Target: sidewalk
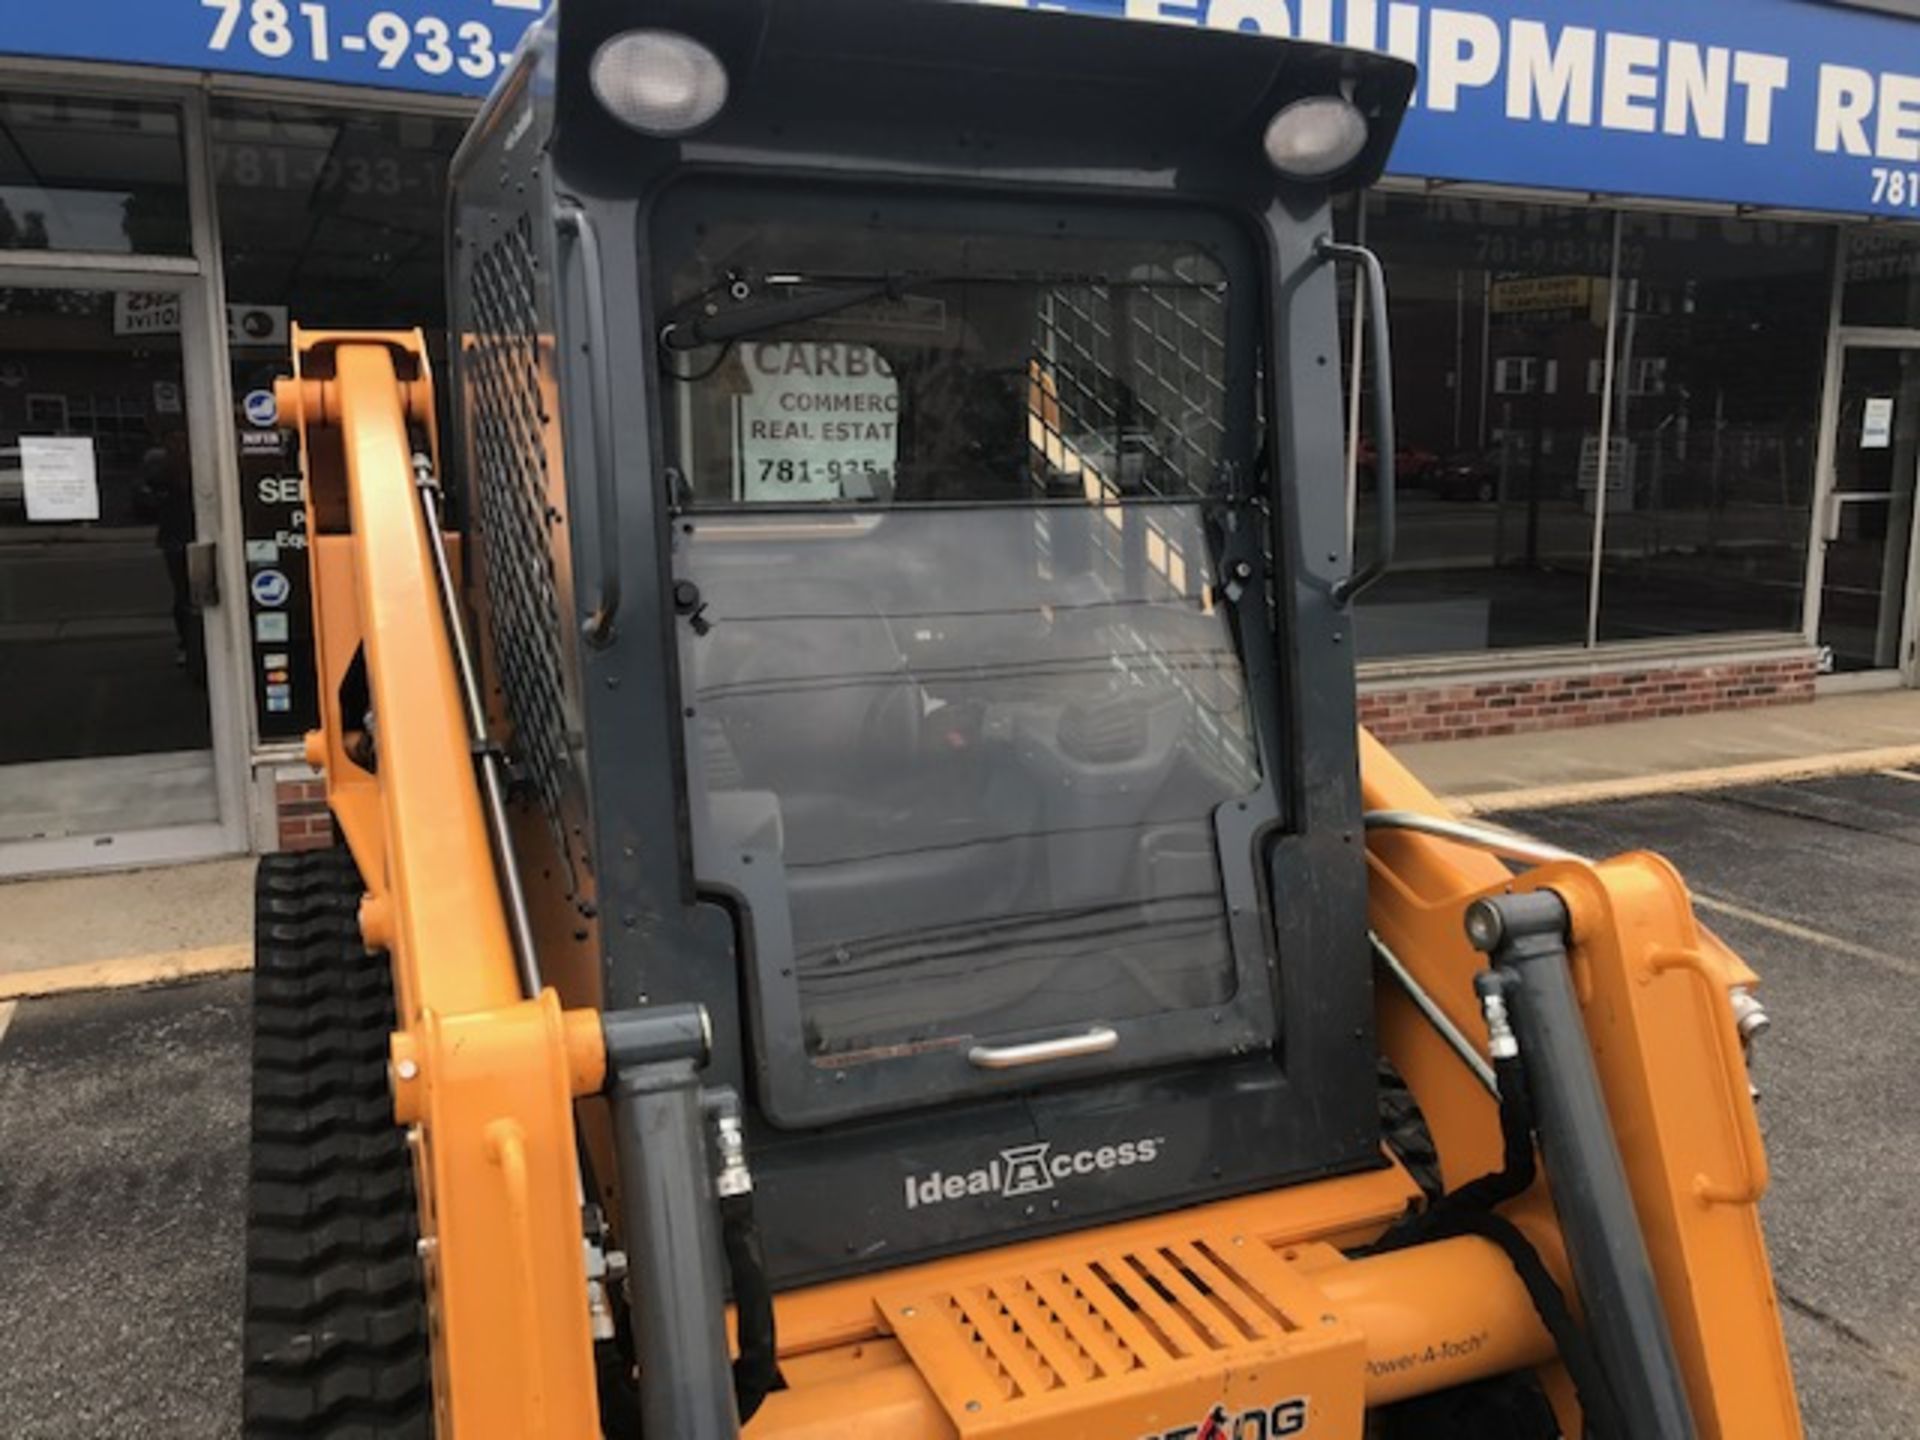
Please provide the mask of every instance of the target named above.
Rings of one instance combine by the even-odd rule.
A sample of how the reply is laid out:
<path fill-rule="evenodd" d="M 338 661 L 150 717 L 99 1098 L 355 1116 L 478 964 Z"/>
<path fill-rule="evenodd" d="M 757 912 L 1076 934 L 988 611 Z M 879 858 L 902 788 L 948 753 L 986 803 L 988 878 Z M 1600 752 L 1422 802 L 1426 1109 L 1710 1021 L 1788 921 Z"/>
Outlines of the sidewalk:
<path fill-rule="evenodd" d="M 1920 690 L 1896 690 L 1823 697 L 1809 704 L 1730 711 L 1489 738 L 1401 745 L 1394 751 L 1420 779 L 1460 810 L 1471 813 L 1580 804 L 1667 791 L 1696 790 L 1830 774 L 1920 766 Z"/>
<path fill-rule="evenodd" d="M 1920 781 L 1920 690 L 1824 697 L 1810 705 L 1757 709 L 1510 736 L 1400 746 L 1395 752 L 1430 786 L 1464 812 L 1475 813 L 1589 803 L 1641 794 L 1911 766 Z M 250 966 L 253 859 L 242 858 L 138 871 L 0 883 L 0 1001 L 65 991 L 151 983 Z"/>
<path fill-rule="evenodd" d="M 113 986 L 146 984 L 250 966 L 254 859 L 245 857 L 169 867 L 0 883 L 0 1004 L 13 998 Z"/>

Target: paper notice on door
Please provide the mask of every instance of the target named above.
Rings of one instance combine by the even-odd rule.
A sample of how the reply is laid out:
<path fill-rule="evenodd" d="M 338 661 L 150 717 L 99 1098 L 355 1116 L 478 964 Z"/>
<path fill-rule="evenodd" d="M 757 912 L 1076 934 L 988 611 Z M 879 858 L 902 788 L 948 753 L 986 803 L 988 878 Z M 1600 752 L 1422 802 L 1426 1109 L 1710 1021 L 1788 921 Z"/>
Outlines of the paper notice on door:
<path fill-rule="evenodd" d="M 1893 397 L 1868 397 L 1864 405 L 1860 449 L 1884 449 L 1890 447 L 1894 401 Z"/>
<path fill-rule="evenodd" d="M 22 436 L 18 440 L 26 518 L 31 522 L 94 521 L 101 517 L 93 440 L 89 437 Z"/>

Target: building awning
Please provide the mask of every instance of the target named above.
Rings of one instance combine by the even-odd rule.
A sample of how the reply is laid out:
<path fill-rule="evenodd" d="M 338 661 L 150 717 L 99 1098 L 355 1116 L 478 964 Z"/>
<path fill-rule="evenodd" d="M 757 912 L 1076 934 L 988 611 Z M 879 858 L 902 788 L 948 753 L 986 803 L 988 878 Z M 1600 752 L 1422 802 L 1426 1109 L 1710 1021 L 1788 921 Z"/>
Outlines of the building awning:
<path fill-rule="evenodd" d="M 1920 221 L 1920 18 L 1920 0 L 1707 0 L 1681 7 L 1659 0 L 1463 0 L 1443 6 L 1404 0 L 1023 0 L 1029 7 L 1088 11 L 1134 21 L 1258 31 L 1390 51 L 1419 63 L 1423 80 L 1390 166 L 1392 173 L 1426 179 Z M 453 95 L 483 95 L 545 0 L 202 0 L 201 5 L 158 6 L 150 0 L 73 0 L 20 8 L 0 33 L 0 49 L 10 54 L 267 76 Z"/>

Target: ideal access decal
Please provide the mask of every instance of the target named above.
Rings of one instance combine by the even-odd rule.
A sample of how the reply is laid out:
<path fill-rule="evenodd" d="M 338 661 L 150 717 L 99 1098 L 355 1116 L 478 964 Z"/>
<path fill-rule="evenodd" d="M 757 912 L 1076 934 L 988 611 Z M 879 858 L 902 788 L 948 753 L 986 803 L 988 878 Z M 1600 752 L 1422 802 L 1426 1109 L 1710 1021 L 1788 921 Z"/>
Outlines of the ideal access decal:
<path fill-rule="evenodd" d="M 996 1196 L 1007 1199 L 1053 1190 L 1059 1182 L 1157 1162 L 1166 1140 L 1155 1136 L 1055 1153 L 1051 1142 L 1042 1141 L 1005 1148 L 983 1166 L 951 1173 L 936 1169 L 924 1174 L 904 1176 L 906 1208 L 910 1210 L 973 1196 Z"/>

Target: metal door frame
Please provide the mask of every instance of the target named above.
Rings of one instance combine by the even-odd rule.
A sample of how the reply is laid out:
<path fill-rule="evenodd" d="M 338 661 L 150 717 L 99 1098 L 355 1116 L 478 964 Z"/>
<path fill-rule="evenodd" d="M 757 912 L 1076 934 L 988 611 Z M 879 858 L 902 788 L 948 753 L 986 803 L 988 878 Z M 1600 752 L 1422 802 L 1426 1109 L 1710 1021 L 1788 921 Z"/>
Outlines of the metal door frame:
<path fill-rule="evenodd" d="M 1808 644 L 1818 647 L 1825 571 L 1827 514 L 1833 501 L 1839 438 L 1840 389 L 1848 350 L 1920 350 L 1920 328 L 1887 328 L 1836 325 L 1827 356 L 1816 463 L 1816 484 L 1813 498 L 1804 627 Z M 1920 664 L 1915 652 L 1920 646 L 1920 480 L 1917 476 L 1913 523 L 1910 533 L 1898 663 L 1892 670 L 1861 673 L 1895 676 L 1903 686 L 1920 686 Z"/>
<path fill-rule="evenodd" d="M 182 373 L 195 506 L 196 540 L 216 542 L 220 602 L 203 611 L 210 738 L 213 755 L 216 813 L 212 822 L 0 842 L 0 878 L 176 862 L 248 852 L 247 770 L 251 740 L 246 675 L 239 662 L 238 629 L 244 618 L 244 570 L 238 553 L 239 513 L 224 370 L 225 319 L 207 260 L 213 229 L 204 97 L 181 86 L 138 85 L 138 97 L 178 106 L 193 244 L 191 256 L 129 256 L 47 251 L 0 252 L 0 286 L 160 291 L 180 296 Z M 104 86 L 76 77 L 19 76 L 23 89 L 53 83 L 68 93 L 101 93 Z M 106 93 L 127 94 L 132 87 L 123 84 Z"/>

